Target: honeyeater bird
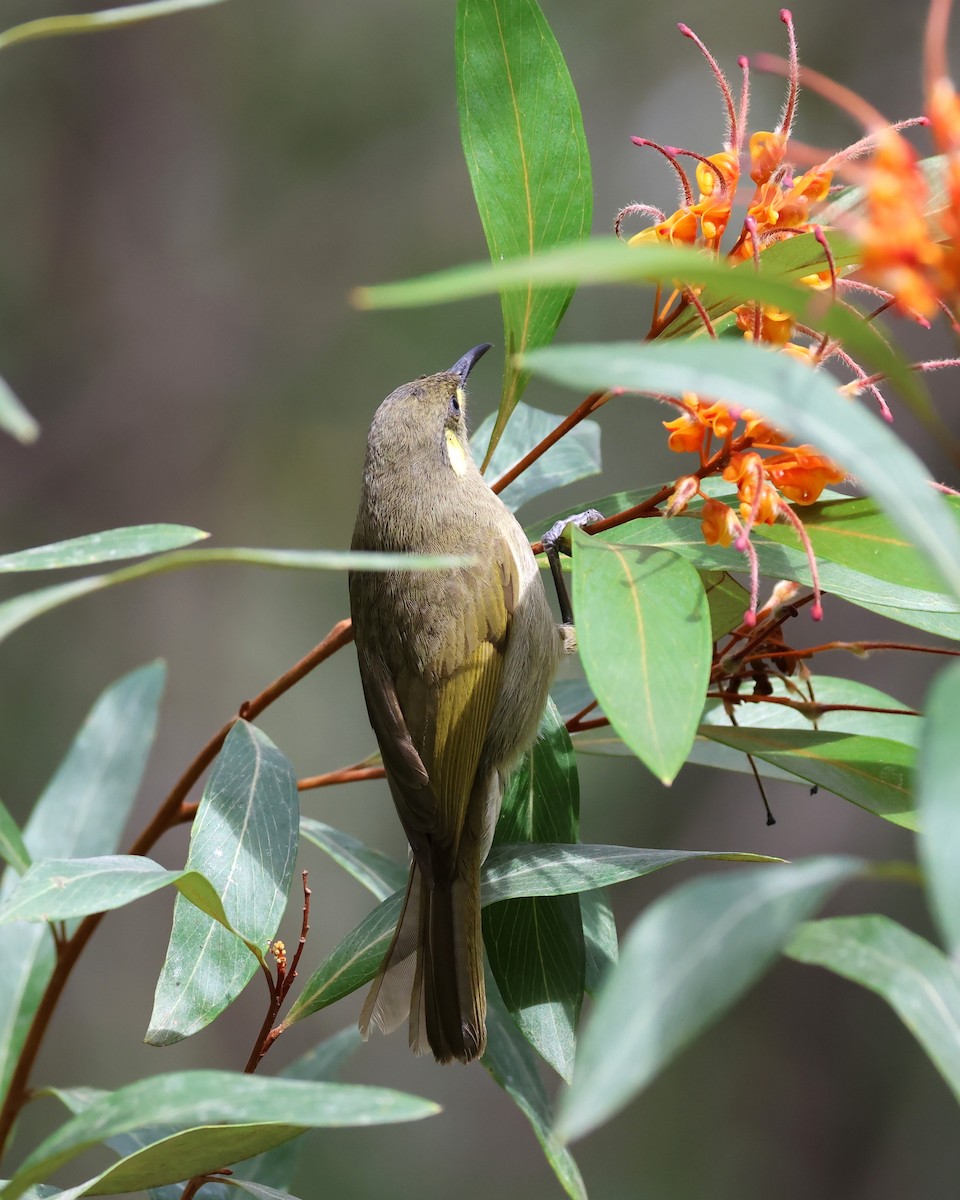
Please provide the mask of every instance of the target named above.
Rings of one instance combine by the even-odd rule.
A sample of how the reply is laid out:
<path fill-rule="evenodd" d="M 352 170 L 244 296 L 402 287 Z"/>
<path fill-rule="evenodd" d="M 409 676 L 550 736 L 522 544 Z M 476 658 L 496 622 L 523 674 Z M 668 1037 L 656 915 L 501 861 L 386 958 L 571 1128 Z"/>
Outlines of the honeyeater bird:
<path fill-rule="evenodd" d="M 359 1028 L 366 1039 L 372 1025 L 390 1033 L 409 1016 L 409 1044 L 418 1053 L 431 1049 L 438 1061 L 470 1061 L 485 1052 L 485 1008 L 479 870 L 490 848 L 506 781 L 519 756 L 533 743 L 558 659 L 573 645 L 572 628 L 554 622 L 533 553 L 519 523 L 483 479 L 470 451 L 465 416 L 467 375 L 489 346 L 480 344 L 447 370 L 403 385 L 381 402 L 369 431 L 359 509 L 352 545 L 353 549 L 467 557 L 471 565 L 450 569 L 350 573 L 350 600 L 363 691 L 392 796 L 412 851 L 409 880 L 398 927 L 362 1010 Z"/>

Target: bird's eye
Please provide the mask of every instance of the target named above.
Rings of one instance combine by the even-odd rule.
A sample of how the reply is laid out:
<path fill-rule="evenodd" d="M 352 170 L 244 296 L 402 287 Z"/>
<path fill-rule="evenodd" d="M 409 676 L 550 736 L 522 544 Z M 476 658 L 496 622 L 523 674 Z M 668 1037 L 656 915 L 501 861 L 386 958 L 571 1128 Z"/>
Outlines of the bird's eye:
<path fill-rule="evenodd" d="M 452 416 L 457 417 L 460 415 L 461 409 L 460 399 L 461 395 L 460 389 L 457 389 L 451 397 L 449 404 L 449 411 Z"/>

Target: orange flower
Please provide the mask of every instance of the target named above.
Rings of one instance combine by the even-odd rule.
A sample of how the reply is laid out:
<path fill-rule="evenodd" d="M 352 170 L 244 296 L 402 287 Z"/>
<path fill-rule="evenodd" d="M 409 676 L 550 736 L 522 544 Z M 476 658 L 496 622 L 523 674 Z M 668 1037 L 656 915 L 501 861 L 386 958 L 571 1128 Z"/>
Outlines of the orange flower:
<path fill-rule="evenodd" d="M 664 428 L 669 431 L 668 446 L 671 451 L 678 452 L 686 452 L 699 451 L 703 443 L 705 432 L 705 425 L 695 416 L 687 412 L 672 421 L 662 423 Z"/>
<path fill-rule="evenodd" d="M 802 445 L 764 460 L 764 469 L 768 479 L 789 499 L 804 506 L 815 503 L 826 486 L 842 482 L 846 477 L 846 472 L 810 445 Z"/>
<path fill-rule="evenodd" d="M 740 532 L 739 523 L 732 509 L 727 505 L 713 498 L 709 498 L 705 501 L 702 513 L 701 527 L 705 542 L 709 545 L 719 544 L 727 548 Z"/>

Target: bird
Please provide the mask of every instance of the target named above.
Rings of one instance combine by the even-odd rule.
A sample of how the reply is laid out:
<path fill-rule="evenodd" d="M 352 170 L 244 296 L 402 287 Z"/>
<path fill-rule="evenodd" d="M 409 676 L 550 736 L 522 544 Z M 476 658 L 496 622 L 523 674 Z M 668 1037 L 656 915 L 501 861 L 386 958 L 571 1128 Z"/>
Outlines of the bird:
<path fill-rule="evenodd" d="M 410 846 L 410 871 L 398 926 L 361 1011 L 360 1031 L 365 1041 L 374 1027 L 388 1034 L 408 1019 L 409 1043 L 416 1054 L 431 1051 L 438 1062 L 470 1062 L 485 1053 L 486 1005 L 480 908 L 480 868 L 490 849 L 507 779 L 521 754 L 533 744 L 558 660 L 576 646 L 571 626 L 555 622 L 530 544 L 517 520 L 485 481 L 471 453 L 466 426 L 466 382 L 472 368 L 491 346 L 482 343 L 466 353 L 449 369 L 400 386 L 379 405 L 369 430 L 353 550 L 463 556 L 468 565 L 430 570 L 351 571 L 349 578 L 350 601 L 363 694 L 396 810 Z"/>

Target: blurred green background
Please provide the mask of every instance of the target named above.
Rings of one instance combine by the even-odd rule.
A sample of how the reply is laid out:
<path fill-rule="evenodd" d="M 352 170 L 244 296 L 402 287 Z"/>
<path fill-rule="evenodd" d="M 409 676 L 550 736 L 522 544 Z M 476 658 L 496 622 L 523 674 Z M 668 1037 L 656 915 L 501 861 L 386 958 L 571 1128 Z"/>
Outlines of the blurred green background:
<path fill-rule="evenodd" d="M 352 529 L 367 424 L 379 399 L 403 381 L 447 366 L 479 340 L 501 341 L 496 300 L 380 315 L 352 311 L 348 289 L 485 257 L 486 250 L 459 147 L 453 57 L 453 2 L 235 0 L 223 6 L 103 36 L 16 46 L 0 59 L 0 368 L 44 427 L 34 448 L 0 442 L 0 549 L 11 550 L 119 525 L 165 520 L 202 526 L 219 545 L 347 547 Z M 576 1148 L 592 1197 L 867 1200 L 955 1197 L 960 1155 L 955 1104 L 933 1068 L 878 999 L 811 969 L 784 962 L 618 1119 Z M 162 726 L 136 821 L 142 821 L 203 742 L 238 706 L 310 648 L 348 608 L 345 576 L 213 566 L 113 590 L 40 619 L 3 646 L 0 795 L 24 816 L 98 691 L 122 673 L 159 655 L 171 668 Z M 580 93 L 594 165 L 597 232 L 632 200 L 673 207 L 674 181 L 658 157 L 630 146 L 633 133 L 711 154 L 723 140 L 722 108 L 706 64 L 674 28 L 677 17 L 694 27 L 735 79 L 737 54 L 786 46 L 775 2 L 668 4 L 544 2 Z M 482 1069 L 441 1068 L 410 1056 L 402 1035 L 370 1042 L 347 1067 L 346 1079 L 389 1084 L 440 1100 L 444 1114 L 419 1125 L 314 1136 L 298 1195 L 313 1197 L 549 1197 L 561 1194 L 526 1123 Z M 773 784 L 776 826 L 768 830 L 752 783 L 688 767 L 667 791 L 634 762 L 582 761 L 583 839 L 783 855 L 849 850 L 882 859 L 913 856 L 909 836 L 831 796 Z M 266 1001 L 258 982 L 224 1019 L 190 1042 L 161 1052 L 141 1045 L 169 925 L 171 898 L 160 894 L 106 920 L 75 975 L 46 1046 L 35 1081 L 110 1087 L 157 1072 L 199 1065 L 242 1066 Z M 919 112 L 922 8 L 893 0 L 804 1 L 794 8 L 803 60 L 863 93 L 893 118 Z M 350 650 L 287 695 L 261 722 L 305 776 L 354 762 L 373 748 Z M 522 519 L 678 474 L 652 403 L 629 399 L 602 410 L 605 475 L 520 513 Z M 385 785 L 378 783 L 307 794 L 305 810 L 399 855 L 404 847 Z M 306 973 L 371 906 L 367 893 L 308 847 L 315 906 Z M 635 291 L 590 289 L 575 299 L 561 335 L 568 339 L 634 337 L 646 327 L 648 301 Z M 910 703 L 920 703 L 930 665 L 903 656 L 835 663 Z M 858 884 L 842 894 L 833 911 L 885 911 L 930 934 L 918 892 Z M 878 634 L 861 613 L 829 599 L 824 628 L 800 619 L 787 631 L 797 644 Z M 298 1027 L 270 1053 L 269 1070 L 356 1018 L 359 996 Z M 816 145 L 842 145 L 860 135 L 846 118 L 807 94 L 796 133 Z M 683 878 L 680 870 L 622 887 L 616 896 L 621 928 L 658 893 Z M 471 380 L 474 424 L 495 406 L 500 381 L 493 353 Z M 781 82 L 755 78 L 752 129 L 773 128 L 780 108 Z M 56 1116 L 50 1101 L 34 1105 L 22 1124 L 16 1158 Z M 906 331 L 908 353 L 928 357 L 950 351 L 943 336 Z M 526 399 L 557 413 L 577 398 L 535 383 Z M 156 850 L 168 866 L 182 863 L 187 833 L 179 831 Z M 9 25 L 50 11 L 20 0 L 3 8 Z M 919 444 L 938 478 L 947 467 L 922 439 Z M 282 932 L 294 941 L 296 913 Z"/>

